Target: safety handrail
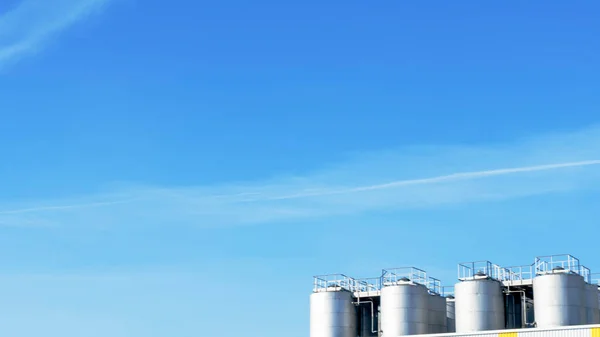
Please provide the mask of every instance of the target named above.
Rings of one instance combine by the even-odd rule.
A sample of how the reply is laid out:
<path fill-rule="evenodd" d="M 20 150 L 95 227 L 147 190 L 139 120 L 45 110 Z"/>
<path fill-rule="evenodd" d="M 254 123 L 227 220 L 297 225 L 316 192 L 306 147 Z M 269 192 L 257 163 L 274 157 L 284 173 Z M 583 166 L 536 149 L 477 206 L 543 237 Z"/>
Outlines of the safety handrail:
<path fill-rule="evenodd" d="M 461 281 L 471 280 L 475 278 L 480 275 L 497 280 L 501 280 L 507 277 L 509 273 L 507 269 L 500 266 L 489 261 L 475 261 L 473 262 L 466 262 L 458 264 L 458 279 Z"/>
<path fill-rule="evenodd" d="M 399 282 L 404 280 L 408 280 L 414 283 L 420 284 L 428 287 L 428 282 L 427 273 L 423 270 L 413 267 L 402 267 L 398 268 L 382 269 L 382 280 L 381 282 L 382 286 L 395 285 Z"/>
<path fill-rule="evenodd" d="M 590 273 L 588 268 L 583 269 L 580 263 L 579 259 L 569 254 L 559 254 L 561 255 L 540 256 L 535 258 L 535 275 L 541 275 L 554 272 L 557 270 L 578 274 L 586 277 L 585 272 Z"/>
<path fill-rule="evenodd" d="M 520 281 L 531 280 L 535 276 L 534 269 L 534 264 L 530 265 L 514 266 L 504 267 L 507 272 L 501 281 Z"/>
<path fill-rule="evenodd" d="M 591 275 L 591 270 L 588 268 L 582 265 L 581 267 L 580 265 L 580 272 L 579 274 L 584 277 L 584 279 L 586 282 L 591 284 L 592 282 Z"/>
<path fill-rule="evenodd" d="M 354 291 L 356 285 L 356 281 L 354 278 L 347 276 L 343 274 L 330 274 L 328 275 L 322 275 L 314 276 L 314 292 L 327 291 L 334 291 L 343 290 Z"/>
<path fill-rule="evenodd" d="M 379 277 L 377 278 L 369 278 L 357 279 L 355 283 L 355 287 L 354 292 L 376 292 L 381 290 L 381 278 Z"/>
<path fill-rule="evenodd" d="M 442 286 L 440 295 L 445 296 L 443 297 L 454 296 L 454 286 Z"/>
<path fill-rule="evenodd" d="M 427 286 L 430 292 L 434 294 L 441 294 L 442 292 L 441 280 L 431 277 L 429 277 L 428 280 L 428 284 Z"/>

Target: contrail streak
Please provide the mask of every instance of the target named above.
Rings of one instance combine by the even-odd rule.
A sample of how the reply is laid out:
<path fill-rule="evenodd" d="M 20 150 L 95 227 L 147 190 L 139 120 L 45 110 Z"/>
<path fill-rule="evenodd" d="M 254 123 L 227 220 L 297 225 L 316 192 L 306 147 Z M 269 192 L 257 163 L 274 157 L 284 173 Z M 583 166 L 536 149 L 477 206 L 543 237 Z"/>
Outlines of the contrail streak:
<path fill-rule="evenodd" d="M 22 0 L 17 7 L 5 13 L 0 13 L 0 67 L 6 66 L 9 62 L 13 62 L 28 54 L 39 51 L 50 40 L 75 24 L 102 10 L 111 0 L 66 0 L 58 1 Z"/>
<path fill-rule="evenodd" d="M 255 202 L 275 200 L 285 200 L 314 197 L 358 193 L 368 191 L 382 190 L 406 186 L 432 184 L 489 177 L 529 172 L 543 171 L 575 167 L 581 167 L 595 165 L 600 165 L 600 160 L 590 160 L 584 161 L 543 165 L 523 167 L 457 173 L 441 176 L 428 178 L 396 181 L 380 184 L 343 189 L 333 190 L 322 190 L 317 192 L 305 193 L 299 193 L 279 196 L 249 199 L 236 202 Z M 30 213 L 46 211 L 56 211 L 83 208 L 108 206 L 112 205 L 129 203 L 140 199 L 140 198 L 125 200 L 101 202 L 82 204 L 37 207 L 11 210 L 0 211 L 0 215 Z M 208 198 L 211 199 L 218 199 L 226 197 L 237 197 L 247 195 L 261 195 L 258 193 L 253 193 L 249 192 L 227 195 L 219 195 Z"/>
<path fill-rule="evenodd" d="M 113 201 L 103 202 L 99 202 L 83 204 L 66 205 L 54 206 L 46 206 L 30 208 L 19 209 L 13 210 L 0 211 L 0 215 L 30 213 L 46 211 L 65 210 L 81 208 L 85 208 L 106 206 L 120 204 L 129 203 L 138 199 L 132 199 L 130 200 Z"/>
<path fill-rule="evenodd" d="M 488 170 L 458 173 L 435 177 L 419 179 L 394 181 L 388 183 L 365 186 L 343 189 L 309 193 L 301 193 L 289 195 L 268 198 L 263 200 L 281 200 L 332 195 L 346 194 L 377 190 L 381 190 L 405 186 L 431 184 L 488 177 L 520 173 L 552 170 L 573 167 L 579 167 L 595 165 L 600 165 L 600 160 L 590 160 L 586 161 L 563 163 L 542 165 L 523 167 Z"/>

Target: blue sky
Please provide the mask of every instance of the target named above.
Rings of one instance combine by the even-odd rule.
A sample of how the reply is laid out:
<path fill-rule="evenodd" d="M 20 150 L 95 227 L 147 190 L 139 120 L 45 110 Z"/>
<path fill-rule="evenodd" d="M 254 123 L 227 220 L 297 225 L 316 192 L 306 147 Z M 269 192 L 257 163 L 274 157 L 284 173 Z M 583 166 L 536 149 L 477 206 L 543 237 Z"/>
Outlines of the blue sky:
<path fill-rule="evenodd" d="M 597 246 L 600 175 L 600 73 L 597 14 L 600 6 L 596 1 L 506 1 L 499 5 L 474 1 L 308 1 L 293 3 L 278 1 L 212 1 L 60 0 L 10 0 L 0 2 L 0 284 L 0 323 L 6 336 L 90 337 L 237 336 L 241 334 L 300 337 L 308 334 L 308 299 L 314 274 L 343 272 L 358 277 L 377 276 L 382 268 L 414 265 L 449 284 L 455 283 L 457 262 L 487 259 L 503 265 L 530 264 L 536 255 L 572 253 L 598 273 Z"/>

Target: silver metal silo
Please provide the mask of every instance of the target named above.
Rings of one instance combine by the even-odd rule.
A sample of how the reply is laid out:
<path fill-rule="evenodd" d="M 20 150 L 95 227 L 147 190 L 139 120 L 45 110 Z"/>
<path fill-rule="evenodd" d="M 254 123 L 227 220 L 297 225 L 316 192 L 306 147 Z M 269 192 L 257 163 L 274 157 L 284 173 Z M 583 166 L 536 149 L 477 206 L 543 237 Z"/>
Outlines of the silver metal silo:
<path fill-rule="evenodd" d="M 456 331 L 455 320 L 455 300 L 454 296 L 450 296 L 446 297 L 446 314 L 447 328 L 447 332 L 451 333 Z"/>
<path fill-rule="evenodd" d="M 579 325 L 587 323 L 586 306 L 586 283 L 583 276 L 579 274 L 581 272 L 579 261 L 575 258 L 569 255 L 562 256 L 540 257 L 536 258 L 536 276 L 533 281 L 534 303 L 534 308 L 536 323 L 538 328 L 549 328 L 562 326 Z"/>
<path fill-rule="evenodd" d="M 383 271 L 381 297 L 381 331 L 383 337 L 394 337 L 406 335 L 424 334 L 428 333 L 429 322 L 428 317 L 429 297 L 426 273 L 420 269 L 414 268 L 398 268 L 394 269 L 388 269 Z"/>
<path fill-rule="evenodd" d="M 599 286 L 597 291 L 598 303 L 599 309 L 600 307 L 600 286 Z"/>
<path fill-rule="evenodd" d="M 456 332 L 461 333 L 474 332 L 492 330 L 500 330 L 505 328 L 505 313 L 504 300 L 501 281 L 497 280 L 501 277 L 500 273 L 502 268 L 487 261 L 482 261 L 478 262 L 464 263 L 459 265 L 459 278 L 460 282 L 455 285 L 455 298 Z"/>
<path fill-rule="evenodd" d="M 357 312 L 356 307 L 353 303 L 352 283 L 353 279 L 342 275 L 315 276 L 315 288 L 313 293 L 310 297 L 310 337 L 356 337 L 358 333 L 357 328 Z"/>
<path fill-rule="evenodd" d="M 600 324 L 600 310 L 598 296 L 598 286 L 594 284 L 585 284 L 585 296 L 586 302 L 585 300 L 586 308 L 586 324 Z"/>
<path fill-rule="evenodd" d="M 437 333 L 443 333 L 447 332 L 446 309 L 446 299 L 438 294 L 429 294 L 429 301 L 428 305 L 429 313 L 428 315 L 429 319 L 429 324 L 428 333 L 432 334 Z"/>
<path fill-rule="evenodd" d="M 429 276 L 428 281 L 429 296 L 428 305 L 428 322 L 429 326 L 428 330 L 430 334 L 437 333 L 443 333 L 447 332 L 446 309 L 446 299 L 442 295 L 442 289 L 440 280 Z"/>
<path fill-rule="evenodd" d="M 590 274 L 590 283 L 595 289 L 595 296 L 597 299 L 597 303 L 595 308 L 597 308 L 596 312 L 594 316 L 594 322 L 596 322 L 592 324 L 600 324 L 600 273 L 596 273 L 594 274 Z M 593 298 L 594 298 L 594 294 L 593 296 L 590 288 L 590 293 L 587 295 Z"/>

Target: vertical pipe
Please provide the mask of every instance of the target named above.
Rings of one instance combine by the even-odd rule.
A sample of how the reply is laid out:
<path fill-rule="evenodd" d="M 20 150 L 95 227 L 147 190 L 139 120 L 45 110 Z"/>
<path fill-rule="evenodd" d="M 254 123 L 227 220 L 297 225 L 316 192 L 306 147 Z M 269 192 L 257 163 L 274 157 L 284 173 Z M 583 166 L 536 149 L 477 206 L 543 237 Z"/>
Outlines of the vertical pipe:
<path fill-rule="evenodd" d="M 377 333 L 377 332 L 374 327 L 374 305 L 372 301 L 360 301 L 360 297 L 358 297 L 357 300 L 357 302 L 354 302 L 354 304 L 360 307 L 360 304 L 365 303 L 370 303 L 371 311 L 371 333 Z"/>

